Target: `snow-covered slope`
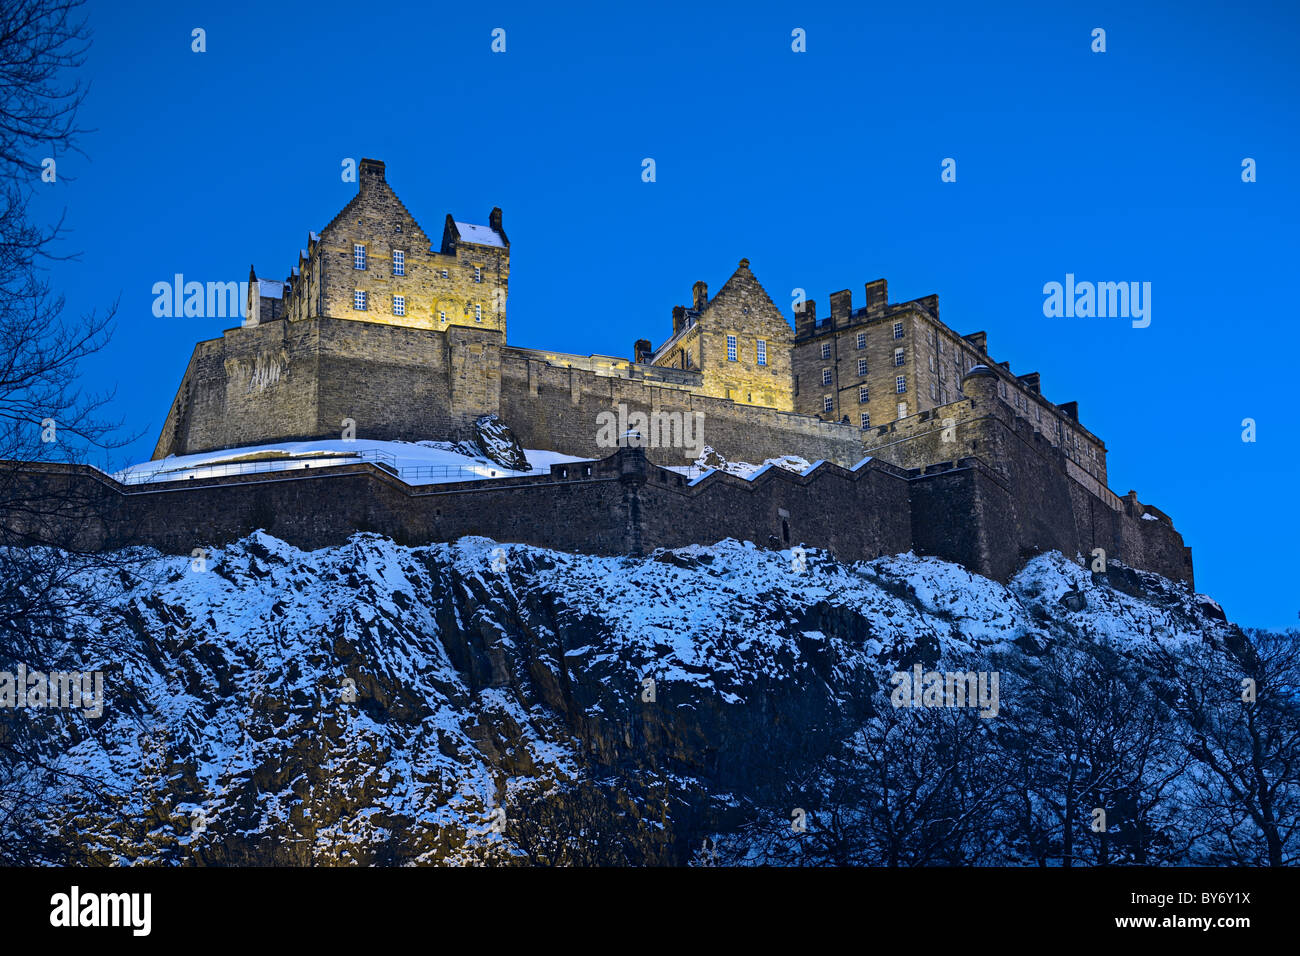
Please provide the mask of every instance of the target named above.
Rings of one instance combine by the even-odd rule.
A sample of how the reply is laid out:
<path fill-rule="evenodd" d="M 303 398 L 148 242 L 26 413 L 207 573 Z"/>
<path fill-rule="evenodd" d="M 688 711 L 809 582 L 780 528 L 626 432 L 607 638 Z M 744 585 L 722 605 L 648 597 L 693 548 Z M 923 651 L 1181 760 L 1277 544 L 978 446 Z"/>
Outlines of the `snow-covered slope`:
<path fill-rule="evenodd" d="M 893 673 L 918 663 L 945 668 L 1036 661 L 1055 645 L 1095 647 L 1154 675 L 1168 652 L 1201 647 L 1220 653 L 1240 635 L 1206 612 L 1206 601 L 1152 575 L 1116 568 L 1103 580 L 1057 554 L 1039 555 L 1006 587 L 935 559 L 904 555 L 848 566 L 817 552 L 768 551 L 733 541 L 634 558 L 584 556 L 478 539 L 407 549 L 375 535 L 358 534 L 345 546 L 305 553 L 259 532 L 213 554 L 202 571 L 187 558 L 148 554 L 128 573 L 103 582 L 123 589 L 79 656 L 82 670 L 103 670 L 108 697 L 102 718 L 66 711 L 18 712 L 19 736 L 79 778 L 64 780 L 56 801 L 10 827 L 41 830 L 59 847 L 58 834 L 79 833 L 74 858 L 96 862 L 412 863 L 526 860 L 570 863 L 558 817 L 581 833 L 616 831 L 623 862 L 683 862 L 704 836 L 730 833 L 780 803 L 772 776 L 798 766 L 810 742 L 867 719 Z M 1002 713 L 1015 713 L 1015 678 L 1002 679 Z M 1069 590 L 1083 594 L 1088 607 L 1072 613 L 1060 601 Z"/>

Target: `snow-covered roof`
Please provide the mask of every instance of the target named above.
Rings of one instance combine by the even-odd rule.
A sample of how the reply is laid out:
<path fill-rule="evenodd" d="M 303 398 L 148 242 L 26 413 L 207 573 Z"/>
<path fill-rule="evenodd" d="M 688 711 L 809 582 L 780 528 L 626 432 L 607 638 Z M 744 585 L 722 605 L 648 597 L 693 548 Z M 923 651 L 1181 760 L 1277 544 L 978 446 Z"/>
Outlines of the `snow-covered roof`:
<path fill-rule="evenodd" d="M 504 248 L 504 242 L 496 231 L 487 226 L 455 221 L 456 228 L 464 241 L 485 245 Z"/>
<path fill-rule="evenodd" d="M 434 441 L 412 443 L 400 441 L 325 439 L 301 442 L 275 443 L 163 458 L 130 466 L 115 474 L 117 480 L 131 484 L 204 478 L 272 471 L 292 471 L 369 461 L 382 464 L 408 485 L 417 485 L 523 476 L 540 471 L 548 474 L 550 465 L 588 460 L 544 450 L 528 449 L 526 454 L 534 472 L 512 471 L 454 444 Z"/>

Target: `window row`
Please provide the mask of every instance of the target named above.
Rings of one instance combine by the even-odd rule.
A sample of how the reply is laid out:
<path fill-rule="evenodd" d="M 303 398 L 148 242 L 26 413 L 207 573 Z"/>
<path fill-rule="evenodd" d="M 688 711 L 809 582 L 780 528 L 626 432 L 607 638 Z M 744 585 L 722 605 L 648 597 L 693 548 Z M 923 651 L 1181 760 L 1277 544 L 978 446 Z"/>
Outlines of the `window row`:
<path fill-rule="evenodd" d="M 406 316 L 406 297 L 402 295 L 392 295 L 392 315 L 397 316 Z M 364 290 L 354 290 L 354 310 L 367 311 L 369 303 L 368 293 Z M 476 322 L 482 322 L 482 303 L 474 303 L 474 316 Z M 439 321 L 447 322 L 447 314 L 445 310 L 438 310 Z"/>
<path fill-rule="evenodd" d="M 726 336 L 727 356 L 727 360 L 733 362 L 738 361 L 737 339 L 736 335 L 729 334 Z M 757 341 L 756 350 L 756 361 L 759 366 L 767 366 L 767 342 L 761 339 Z"/>
<path fill-rule="evenodd" d="M 354 243 L 353 249 L 354 263 L 354 270 L 366 270 L 368 266 L 367 248 L 364 244 Z M 397 276 L 405 276 L 405 254 L 403 250 L 392 250 L 392 275 Z M 473 282 L 482 284 L 483 278 L 482 266 L 475 266 Z M 442 269 L 439 276 L 443 279 L 449 278 L 448 269 Z"/>

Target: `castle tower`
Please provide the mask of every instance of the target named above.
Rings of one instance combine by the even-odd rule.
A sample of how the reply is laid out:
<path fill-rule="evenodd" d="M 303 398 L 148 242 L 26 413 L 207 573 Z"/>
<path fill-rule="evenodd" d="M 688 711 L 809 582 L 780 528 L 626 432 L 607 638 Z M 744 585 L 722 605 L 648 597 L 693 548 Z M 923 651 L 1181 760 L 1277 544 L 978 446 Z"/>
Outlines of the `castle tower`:
<path fill-rule="evenodd" d="M 728 399 L 738 404 L 769 407 L 791 412 L 794 406 L 791 361 L 793 334 L 789 324 L 749 268 L 749 260 L 741 259 L 736 270 L 711 300 L 705 282 L 694 282 L 691 307 L 678 306 L 673 309 L 673 332 L 669 339 L 652 353 L 650 365 L 698 371 L 702 373 L 701 395 Z"/>
<path fill-rule="evenodd" d="M 505 333 L 509 264 L 509 242 L 503 230 L 501 209 L 492 209 L 488 225 L 457 221 L 448 213 L 439 246 L 435 251 L 426 232 L 387 183 L 384 162 L 363 158 L 359 167 L 357 195 L 322 229 L 305 264 L 300 307 L 288 309 L 291 318 L 323 316 L 443 331 L 454 325 Z"/>

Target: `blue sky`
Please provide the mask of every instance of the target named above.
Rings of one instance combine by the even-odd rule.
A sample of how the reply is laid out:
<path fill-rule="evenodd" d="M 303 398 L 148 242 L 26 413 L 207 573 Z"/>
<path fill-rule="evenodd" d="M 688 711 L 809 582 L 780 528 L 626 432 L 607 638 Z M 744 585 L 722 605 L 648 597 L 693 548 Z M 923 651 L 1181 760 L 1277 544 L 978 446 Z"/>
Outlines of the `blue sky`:
<path fill-rule="evenodd" d="M 959 332 L 988 331 L 990 352 L 1018 373 L 1039 370 L 1049 400 L 1079 400 L 1081 421 L 1108 443 L 1111 487 L 1168 511 L 1194 552 L 1198 585 L 1244 625 L 1295 626 L 1300 602 L 1295 580 L 1297 431 L 1292 399 L 1300 346 L 1293 334 L 1298 253 L 1297 10 L 1289 3 L 856 4 L 754 3 L 587 5 L 286 2 L 161 3 L 91 1 L 90 93 L 82 115 L 86 156 L 58 156 L 60 181 L 39 194 L 48 214 L 65 211 L 77 262 L 58 265 L 54 281 L 78 313 L 121 300 L 114 342 L 84 369 L 90 388 L 117 388 L 114 412 L 142 436 L 124 457 L 147 459 L 195 341 L 218 336 L 228 320 L 153 317 L 151 286 L 177 272 L 201 281 L 285 276 L 310 230 L 321 228 L 356 191 L 339 176 L 343 158 L 380 157 L 400 197 L 435 238 L 446 213 L 480 223 L 499 204 L 513 246 L 509 340 L 523 346 L 629 356 L 635 338 L 662 339 L 697 278 L 717 289 L 743 256 L 787 315 L 796 286 L 828 308 L 828 293 L 885 276 L 894 302 L 938 292 L 942 318 Z M 1042 286 L 1069 273 L 1088 280 L 1152 283 L 1152 325 L 1136 330 L 1124 319 L 1044 318 Z M 940 161 L 957 159 L 957 182 L 940 182 Z M 1258 182 L 1241 182 L 1242 158 L 1257 160 Z M 191 52 L 192 28 L 206 30 L 207 53 Z M 506 29 L 506 53 L 491 53 L 491 30 Z M 806 30 L 807 53 L 791 52 L 792 29 Z M 1106 29 L 1106 53 L 1090 51 L 1093 28 Z M 644 157 L 656 159 L 657 182 L 641 182 Z M 1245 417 L 1257 420 L 1258 441 L 1240 440 Z"/>

